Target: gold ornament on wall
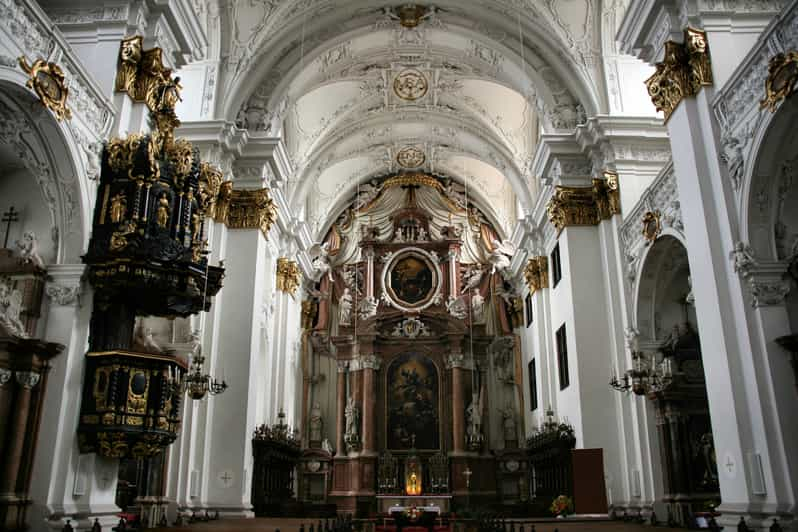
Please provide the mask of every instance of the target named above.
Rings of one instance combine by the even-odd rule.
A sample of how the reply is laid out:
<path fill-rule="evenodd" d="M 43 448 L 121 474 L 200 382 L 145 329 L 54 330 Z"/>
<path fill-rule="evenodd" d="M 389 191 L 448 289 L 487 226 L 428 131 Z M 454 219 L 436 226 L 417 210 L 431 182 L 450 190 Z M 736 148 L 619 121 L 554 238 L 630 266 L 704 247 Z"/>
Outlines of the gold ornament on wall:
<path fill-rule="evenodd" d="M 31 66 L 23 55 L 18 60 L 19 65 L 29 76 L 26 86 L 34 91 L 42 104 L 53 112 L 57 120 L 70 119 L 72 115 L 70 109 L 65 105 L 69 92 L 66 86 L 64 73 L 60 67 L 54 63 L 38 58 Z"/>
<path fill-rule="evenodd" d="M 220 215 L 224 215 L 223 221 L 230 229 L 260 229 L 267 239 L 272 224 L 277 220 L 277 208 L 270 196 L 268 188 L 249 190 L 234 190 L 223 187 L 220 192 L 220 198 L 217 204 L 217 221 L 221 221 Z M 226 198 L 229 191 L 229 200 Z M 221 199 L 224 193 L 225 198 Z"/>
<path fill-rule="evenodd" d="M 548 277 L 548 261 L 546 256 L 537 256 L 529 259 L 524 271 L 525 278 L 530 291 L 530 296 L 538 290 L 549 287 Z"/>
<path fill-rule="evenodd" d="M 276 279 L 277 289 L 286 293 L 293 295 L 300 284 L 302 275 L 299 267 L 297 263 L 285 257 L 280 257 L 277 262 Z"/>
<path fill-rule="evenodd" d="M 684 30 L 684 42 L 667 41 L 665 44 L 663 61 L 657 63 L 655 73 L 645 81 L 648 91 L 653 103 L 658 111 L 662 111 L 666 122 L 679 103 L 686 97 L 695 96 L 702 87 L 712 85 L 713 79 L 707 38 L 704 31 L 689 27 Z"/>
<path fill-rule="evenodd" d="M 216 207 L 223 179 L 223 174 L 219 169 L 206 162 L 201 162 L 200 167 L 198 199 L 199 212 L 200 216 L 213 218 L 215 217 Z"/>
<path fill-rule="evenodd" d="M 661 224 L 659 211 L 647 211 L 642 218 L 642 234 L 649 243 L 653 243 L 657 239 L 661 232 Z"/>
<path fill-rule="evenodd" d="M 588 226 L 597 225 L 602 221 L 620 213 L 620 203 L 617 173 L 606 171 L 604 179 L 593 179 L 592 186 L 586 187 L 557 186 L 547 207 L 547 212 L 550 222 L 560 231 L 567 226 Z"/>
<path fill-rule="evenodd" d="M 173 109 L 180 97 L 180 89 L 179 78 L 171 78 L 172 71 L 164 66 L 161 48 L 155 48 L 148 50 L 143 50 L 143 40 L 141 36 L 134 36 L 121 40 L 118 57 L 117 74 L 115 82 L 115 91 L 127 93 L 133 101 L 146 103 L 147 107 L 153 112 L 165 109 Z M 161 124 L 156 125 L 161 129 Z"/>
<path fill-rule="evenodd" d="M 786 53 L 779 53 L 770 59 L 768 67 L 768 76 L 765 82 L 765 98 L 760 101 L 760 108 L 766 108 L 773 114 L 781 101 L 786 99 L 795 93 L 796 84 L 798 83 L 798 51 L 793 50 Z"/>

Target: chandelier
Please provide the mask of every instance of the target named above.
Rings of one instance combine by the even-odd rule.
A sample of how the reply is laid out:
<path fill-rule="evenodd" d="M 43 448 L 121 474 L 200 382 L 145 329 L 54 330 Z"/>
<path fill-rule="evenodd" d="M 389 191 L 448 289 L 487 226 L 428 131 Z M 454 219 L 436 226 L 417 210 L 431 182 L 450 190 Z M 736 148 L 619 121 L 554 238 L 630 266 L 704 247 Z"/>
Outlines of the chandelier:
<path fill-rule="evenodd" d="M 220 382 L 208 375 L 202 373 L 202 369 L 204 362 L 204 356 L 199 354 L 193 358 L 190 370 L 183 380 L 183 390 L 187 391 L 190 398 L 194 400 L 201 400 L 209 393 L 213 395 L 221 394 L 227 389 L 228 385 L 224 379 Z"/>
<path fill-rule="evenodd" d="M 620 379 L 613 373 L 609 383 L 610 387 L 617 391 L 627 393 L 631 391 L 637 396 L 661 392 L 670 386 L 673 381 L 672 361 L 670 357 L 666 357 L 658 363 L 654 354 L 647 356 L 644 352 L 634 351 L 632 355 L 632 368 L 623 373 Z"/>

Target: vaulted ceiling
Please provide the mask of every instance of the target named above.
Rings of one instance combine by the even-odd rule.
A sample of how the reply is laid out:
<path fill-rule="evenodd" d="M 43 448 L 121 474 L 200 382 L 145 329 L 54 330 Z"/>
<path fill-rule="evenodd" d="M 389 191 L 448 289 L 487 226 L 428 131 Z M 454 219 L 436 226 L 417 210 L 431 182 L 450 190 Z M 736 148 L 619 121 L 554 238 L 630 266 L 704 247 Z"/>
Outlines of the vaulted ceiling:
<path fill-rule="evenodd" d="M 222 6 L 221 54 L 223 59 L 221 113 L 256 136 L 283 137 L 293 168 L 286 191 L 291 203 L 319 234 L 323 233 L 359 184 L 376 177 L 406 170 L 419 170 L 453 177 L 467 185 L 476 202 L 494 214 L 502 232 L 510 233 L 516 219 L 531 209 L 537 190 L 529 171 L 540 134 L 570 131 L 584 116 L 605 112 L 606 99 L 601 88 L 602 8 L 598 0 L 450 0 L 412 5 L 401 2 L 376 3 L 372 0 L 250 0 Z M 611 14 L 616 17 L 626 2 L 615 0 Z"/>

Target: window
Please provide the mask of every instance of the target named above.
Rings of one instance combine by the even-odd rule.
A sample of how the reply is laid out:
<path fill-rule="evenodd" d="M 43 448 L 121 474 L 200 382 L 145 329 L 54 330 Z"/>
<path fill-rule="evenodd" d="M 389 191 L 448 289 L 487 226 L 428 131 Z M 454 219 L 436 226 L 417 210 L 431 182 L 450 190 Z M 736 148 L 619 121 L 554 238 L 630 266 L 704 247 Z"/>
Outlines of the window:
<path fill-rule="evenodd" d="M 560 256 L 559 243 L 557 243 L 554 248 L 551 254 L 552 277 L 553 281 L 552 288 L 555 288 L 561 279 L 562 278 L 562 274 Z"/>
<path fill-rule="evenodd" d="M 527 294 L 525 298 L 525 303 L 526 325 L 527 329 L 531 325 L 533 321 L 533 317 L 532 300 L 531 294 Z"/>
<path fill-rule="evenodd" d="M 560 389 L 563 390 L 569 386 L 569 374 L 567 352 L 567 341 L 565 323 L 556 331 L 556 342 L 558 365 L 559 373 Z"/>
<path fill-rule="evenodd" d="M 529 381 L 530 403 L 530 410 L 535 411 L 538 407 L 537 386 L 536 363 L 536 359 L 532 359 L 528 364 Z"/>

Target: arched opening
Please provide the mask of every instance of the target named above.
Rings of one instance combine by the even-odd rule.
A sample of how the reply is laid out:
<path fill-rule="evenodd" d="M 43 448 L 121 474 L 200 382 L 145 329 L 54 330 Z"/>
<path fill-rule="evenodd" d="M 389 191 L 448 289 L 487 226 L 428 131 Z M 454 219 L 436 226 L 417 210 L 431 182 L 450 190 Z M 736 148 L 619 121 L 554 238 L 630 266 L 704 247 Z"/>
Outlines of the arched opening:
<path fill-rule="evenodd" d="M 665 503 L 668 523 L 685 525 L 694 523 L 694 515 L 720 503 L 718 475 L 703 365 L 686 248 L 679 239 L 665 235 L 656 240 L 648 251 L 643 264 L 637 303 L 637 321 L 639 335 L 633 348 L 633 391 L 651 401 L 655 412 L 663 489 L 660 502 Z"/>

